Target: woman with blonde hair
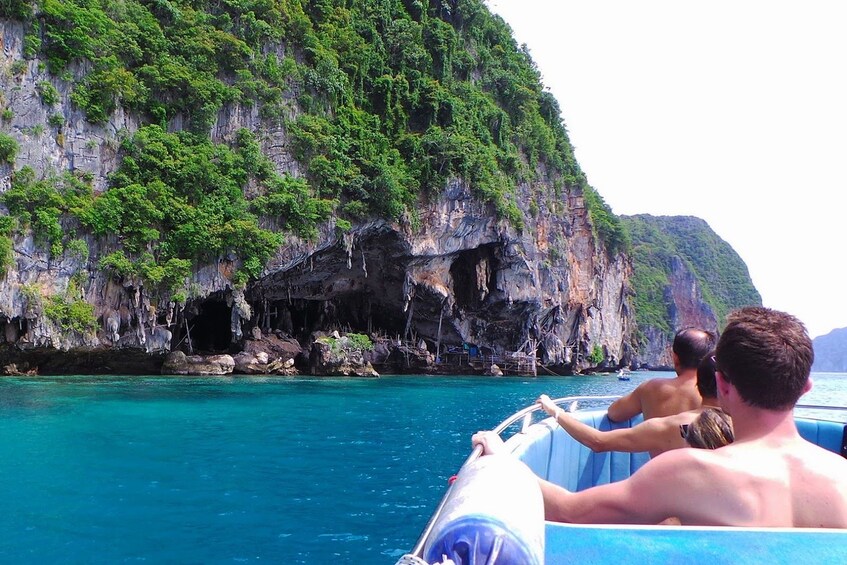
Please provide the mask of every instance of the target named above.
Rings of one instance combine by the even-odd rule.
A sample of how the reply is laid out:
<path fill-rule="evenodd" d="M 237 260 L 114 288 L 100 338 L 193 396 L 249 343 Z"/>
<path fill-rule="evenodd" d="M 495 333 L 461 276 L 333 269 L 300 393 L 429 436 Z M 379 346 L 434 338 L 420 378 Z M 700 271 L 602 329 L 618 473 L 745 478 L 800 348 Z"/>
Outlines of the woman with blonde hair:
<path fill-rule="evenodd" d="M 723 410 L 712 408 L 706 408 L 689 424 L 680 425 L 680 433 L 690 447 L 706 449 L 716 449 L 733 442 L 734 437 L 731 419 Z"/>

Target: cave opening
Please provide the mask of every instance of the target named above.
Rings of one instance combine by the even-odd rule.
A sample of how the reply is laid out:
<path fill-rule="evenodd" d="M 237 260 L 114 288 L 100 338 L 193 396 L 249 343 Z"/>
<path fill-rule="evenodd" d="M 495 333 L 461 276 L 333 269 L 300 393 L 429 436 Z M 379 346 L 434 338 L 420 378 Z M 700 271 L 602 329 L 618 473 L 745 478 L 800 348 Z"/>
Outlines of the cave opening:
<path fill-rule="evenodd" d="M 29 320 L 24 317 L 16 317 L 11 319 L 6 319 L 3 323 L 3 340 L 7 343 L 16 343 L 21 336 L 25 336 L 29 331 Z"/>
<path fill-rule="evenodd" d="M 350 293 L 327 300 L 313 300 L 301 299 L 276 301 L 268 305 L 268 317 L 262 320 L 265 329 L 277 330 L 303 341 L 316 331 L 328 331 L 337 330 L 345 332 L 397 334 L 402 332 L 405 322 L 402 312 L 374 299 L 367 293 Z"/>
<path fill-rule="evenodd" d="M 298 300 L 291 301 L 287 306 L 290 312 L 292 332 L 295 337 L 300 338 L 307 338 L 313 331 L 321 329 L 318 324 L 320 318 L 322 313 L 322 301 L 312 300 Z"/>
<path fill-rule="evenodd" d="M 463 309 L 470 310 L 479 308 L 490 293 L 496 289 L 496 280 L 497 262 L 493 245 L 487 245 L 459 253 L 450 266 L 450 272 L 453 282 L 453 289 L 457 306 Z"/>
<path fill-rule="evenodd" d="M 198 306 L 198 314 L 188 321 L 191 348 L 196 352 L 220 353 L 229 351 L 232 339 L 231 324 L 231 308 L 225 301 L 213 300 L 201 302 Z"/>

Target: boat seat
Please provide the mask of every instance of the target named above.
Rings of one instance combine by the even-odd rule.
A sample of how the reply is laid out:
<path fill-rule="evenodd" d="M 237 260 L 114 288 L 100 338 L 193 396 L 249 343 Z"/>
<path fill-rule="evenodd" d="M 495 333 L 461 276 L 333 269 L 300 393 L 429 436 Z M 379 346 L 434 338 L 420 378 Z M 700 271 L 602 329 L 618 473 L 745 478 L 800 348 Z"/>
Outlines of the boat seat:
<path fill-rule="evenodd" d="M 547 418 L 527 428 L 526 433 L 516 435 L 507 442 L 515 454 L 529 466 L 539 477 L 572 491 L 579 491 L 594 486 L 626 479 L 649 460 L 649 454 L 615 452 L 595 453 L 574 439 L 556 424 L 553 418 Z M 796 417 L 798 429 L 802 437 L 828 450 L 847 456 L 845 424 L 802 417 Z M 573 413 L 572 416 L 589 425 L 603 431 L 634 426 L 643 421 L 641 416 L 619 423 L 609 422 L 604 409 Z"/>
<path fill-rule="evenodd" d="M 847 428 L 844 423 L 829 421 L 817 420 L 804 417 L 796 417 L 795 419 L 799 433 L 806 440 L 826 449 L 847 457 L 847 446 L 845 446 L 845 440 L 847 440 Z"/>
<path fill-rule="evenodd" d="M 556 424 L 553 418 L 548 418 L 529 427 L 522 438 L 515 438 L 515 443 L 521 443 L 512 451 L 519 457 L 540 477 L 571 491 L 579 491 L 594 486 L 622 480 L 627 478 L 649 460 L 649 454 L 614 452 L 595 453 L 574 439 Z M 602 431 L 635 426 L 642 421 L 641 415 L 625 422 L 615 423 L 608 420 L 605 409 L 570 414 L 583 422 Z"/>

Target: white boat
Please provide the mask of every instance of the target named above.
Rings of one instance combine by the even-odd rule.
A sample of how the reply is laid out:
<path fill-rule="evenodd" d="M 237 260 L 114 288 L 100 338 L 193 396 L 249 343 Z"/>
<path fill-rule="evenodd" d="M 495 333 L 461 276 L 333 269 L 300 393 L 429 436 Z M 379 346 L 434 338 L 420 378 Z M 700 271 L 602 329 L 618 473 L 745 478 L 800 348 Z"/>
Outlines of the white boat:
<path fill-rule="evenodd" d="M 627 369 L 623 368 L 618 371 L 618 380 L 625 381 L 629 381 L 631 376 L 630 371 Z"/>
<path fill-rule="evenodd" d="M 492 494 L 491 489 L 474 489 L 474 479 L 484 475 L 478 467 L 480 450 L 477 446 L 460 469 L 457 480 L 449 487 L 411 552 L 400 559 L 396 565 L 451 563 L 458 565 L 491 565 L 509 563 L 558 565 L 568 563 L 614 564 L 719 563 L 765 563 L 769 565 L 807 563 L 847 563 L 847 530 L 803 528 L 756 528 L 679 526 L 581 525 L 546 522 L 537 513 L 522 511 L 519 500 L 506 500 L 502 509 L 492 508 L 492 501 L 502 497 L 503 488 Z M 650 459 L 647 453 L 593 452 L 573 439 L 550 418 L 537 419 L 543 414 L 536 404 L 513 414 L 493 430 L 504 437 L 506 446 L 538 476 L 574 491 L 627 478 Z M 794 410 L 799 433 L 810 442 L 847 457 L 847 408 L 799 405 Z M 618 397 L 570 397 L 554 400 L 580 420 L 601 430 L 638 425 L 642 417 L 615 424 L 606 419 L 606 404 Z M 542 532 L 540 540 L 532 539 L 533 532 Z M 520 481 L 513 481 L 508 490 L 518 487 Z"/>

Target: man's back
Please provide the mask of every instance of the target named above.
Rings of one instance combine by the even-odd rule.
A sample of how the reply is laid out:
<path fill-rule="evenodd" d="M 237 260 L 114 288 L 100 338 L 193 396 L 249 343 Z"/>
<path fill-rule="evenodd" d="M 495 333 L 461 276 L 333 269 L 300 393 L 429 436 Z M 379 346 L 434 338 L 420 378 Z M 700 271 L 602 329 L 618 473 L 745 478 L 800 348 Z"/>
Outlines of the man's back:
<path fill-rule="evenodd" d="M 548 520 L 581 523 L 630 523 L 655 524 L 674 516 L 684 525 L 718 526 L 847 528 L 847 461 L 839 456 L 796 437 L 793 441 L 775 441 L 774 437 L 738 442 L 715 450 L 697 449 L 677 449 L 666 452 L 651 460 L 628 479 L 572 493 L 540 480 L 545 501 L 545 515 Z"/>
<path fill-rule="evenodd" d="M 680 376 L 672 379 L 662 378 L 652 379 L 641 384 L 630 394 L 618 400 L 608 408 L 608 418 L 613 421 L 624 421 L 642 412 L 645 419 L 668 416 L 700 408 L 702 399 L 696 387 L 696 377 L 686 376 Z"/>
<path fill-rule="evenodd" d="M 572 493 L 556 485 L 540 480 L 545 503 L 545 515 L 548 520 L 593 523 L 655 523 L 676 516 L 683 524 L 733 526 L 847 528 L 847 460 L 801 439 L 792 412 L 799 398 L 811 389 L 810 371 L 814 358 L 813 344 L 803 324 L 793 315 L 761 307 L 746 307 L 731 313 L 717 346 L 715 356 L 715 381 L 721 406 L 733 419 L 735 443 L 715 450 L 679 449 L 666 452 L 649 461 L 628 479 Z"/>
<path fill-rule="evenodd" d="M 847 528 L 847 460 L 799 438 L 774 444 L 772 438 L 733 444 L 714 451 L 685 450 L 701 467 L 701 472 L 692 471 L 692 466 L 685 465 L 677 470 L 689 474 L 687 485 L 673 489 L 678 496 L 685 496 L 687 512 L 680 512 L 682 524 L 778 527 L 802 527 Z"/>
<path fill-rule="evenodd" d="M 614 402 L 608 409 L 608 419 L 617 422 L 623 421 L 642 413 L 645 419 L 667 416 L 698 408 L 700 404 L 700 395 L 696 388 L 697 370 L 701 362 L 711 352 L 715 337 L 712 332 L 691 328 L 678 331 L 674 339 L 671 356 L 677 377 L 673 379 L 653 379 L 641 384 L 630 394 Z"/>

